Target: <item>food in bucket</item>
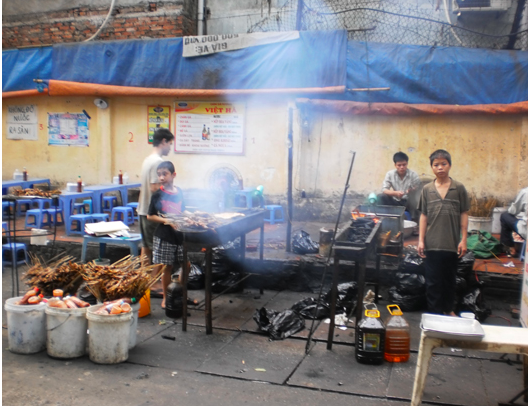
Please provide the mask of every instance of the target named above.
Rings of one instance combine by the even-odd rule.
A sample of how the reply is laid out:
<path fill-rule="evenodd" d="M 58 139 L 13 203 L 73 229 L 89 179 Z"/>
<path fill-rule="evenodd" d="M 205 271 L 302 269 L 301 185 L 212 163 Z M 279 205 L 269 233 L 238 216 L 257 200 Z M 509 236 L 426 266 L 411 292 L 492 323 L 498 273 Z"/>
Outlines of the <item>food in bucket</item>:
<path fill-rule="evenodd" d="M 19 305 L 23 305 L 28 304 L 30 298 L 33 297 L 37 296 L 40 290 L 38 287 L 34 287 L 34 288 L 25 293 L 23 297 L 17 302 L 14 304 Z"/>
<path fill-rule="evenodd" d="M 127 313 L 131 311 L 131 307 L 129 303 L 127 303 L 123 300 L 119 300 L 111 303 L 102 307 L 94 313 L 96 314 L 111 315 L 125 313 Z"/>
<path fill-rule="evenodd" d="M 74 296 L 68 296 L 63 299 L 59 297 L 55 297 L 47 301 L 49 307 L 62 308 L 67 309 L 65 308 L 74 309 L 88 307 L 90 306 L 90 304 Z"/>

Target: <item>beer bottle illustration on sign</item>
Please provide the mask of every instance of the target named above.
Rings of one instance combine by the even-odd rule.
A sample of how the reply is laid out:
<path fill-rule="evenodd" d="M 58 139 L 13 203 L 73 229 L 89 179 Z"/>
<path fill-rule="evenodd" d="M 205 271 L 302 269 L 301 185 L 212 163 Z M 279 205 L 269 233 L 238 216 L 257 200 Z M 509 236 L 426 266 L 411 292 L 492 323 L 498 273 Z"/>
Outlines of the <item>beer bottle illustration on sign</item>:
<path fill-rule="evenodd" d="M 207 131 L 206 139 L 209 140 L 210 138 L 210 130 L 208 126 Z"/>
<path fill-rule="evenodd" d="M 203 125 L 202 136 L 202 140 L 206 140 L 207 138 L 207 132 L 205 124 Z"/>

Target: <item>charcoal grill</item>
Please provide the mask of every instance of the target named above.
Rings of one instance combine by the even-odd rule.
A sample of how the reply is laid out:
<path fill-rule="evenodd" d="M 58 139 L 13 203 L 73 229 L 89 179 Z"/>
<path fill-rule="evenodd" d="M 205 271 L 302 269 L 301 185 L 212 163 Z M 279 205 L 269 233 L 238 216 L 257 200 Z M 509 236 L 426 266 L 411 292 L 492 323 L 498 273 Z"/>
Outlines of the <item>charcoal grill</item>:
<path fill-rule="evenodd" d="M 190 270 L 188 260 L 188 254 L 189 250 L 196 251 L 200 251 L 205 248 L 206 269 L 205 270 L 205 312 L 206 334 L 212 334 L 212 248 L 225 244 L 239 237 L 241 238 L 239 256 L 242 262 L 245 258 L 245 234 L 260 227 L 260 241 L 259 248 L 260 260 L 263 260 L 264 226 L 264 219 L 266 215 L 266 210 L 262 209 L 249 209 L 247 210 L 237 210 L 245 216 L 243 217 L 236 217 L 232 219 L 223 221 L 223 224 L 211 229 L 201 230 L 187 229 L 183 228 L 175 231 L 177 238 L 182 242 L 183 250 L 183 257 L 182 290 L 183 295 L 182 302 L 183 306 L 182 327 L 182 331 L 187 331 L 187 283 Z"/>
<path fill-rule="evenodd" d="M 377 222 L 366 237 L 358 240 L 351 240 L 351 234 L 354 234 L 354 230 L 359 224 L 364 222 L 364 218 L 360 218 L 351 222 L 350 226 L 343 230 L 336 238 L 333 247 L 334 266 L 331 291 L 330 324 L 328 336 L 327 347 L 330 351 L 332 347 L 335 324 L 335 318 L 339 269 L 340 260 L 354 261 L 355 265 L 355 276 L 357 280 L 358 293 L 357 298 L 358 302 L 356 308 L 356 325 L 361 320 L 363 311 L 362 301 L 364 296 L 366 266 L 367 258 L 376 254 L 377 245 L 381 233 L 383 219 Z M 376 272 L 378 271 L 379 265 L 379 260 L 376 260 Z"/>

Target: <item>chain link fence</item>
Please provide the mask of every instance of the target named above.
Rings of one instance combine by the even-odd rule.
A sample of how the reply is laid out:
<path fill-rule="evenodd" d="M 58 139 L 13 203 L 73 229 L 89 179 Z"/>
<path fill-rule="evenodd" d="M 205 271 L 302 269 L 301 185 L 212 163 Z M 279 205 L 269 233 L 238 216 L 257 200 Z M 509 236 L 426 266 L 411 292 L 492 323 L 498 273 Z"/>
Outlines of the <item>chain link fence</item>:
<path fill-rule="evenodd" d="M 506 49 L 528 49 L 528 19 L 525 0 L 464 0 L 434 0 L 419 2 L 396 0 L 288 0 L 280 7 L 270 11 L 268 15 L 258 21 L 249 21 L 249 32 L 305 30 L 329 30 L 346 29 L 350 40 L 432 46 L 455 46 L 473 48 Z M 517 12 L 518 2 L 521 2 L 521 12 Z"/>

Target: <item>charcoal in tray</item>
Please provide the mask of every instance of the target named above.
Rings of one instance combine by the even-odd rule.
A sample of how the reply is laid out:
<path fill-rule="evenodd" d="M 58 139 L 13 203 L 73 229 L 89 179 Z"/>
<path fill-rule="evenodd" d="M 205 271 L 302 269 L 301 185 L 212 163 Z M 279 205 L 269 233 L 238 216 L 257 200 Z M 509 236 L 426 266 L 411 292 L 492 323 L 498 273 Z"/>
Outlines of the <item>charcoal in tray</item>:
<path fill-rule="evenodd" d="M 360 243 L 365 242 L 375 225 L 374 220 L 370 219 L 363 218 L 359 218 L 354 221 L 349 229 L 348 236 L 348 241 L 356 243 Z"/>

